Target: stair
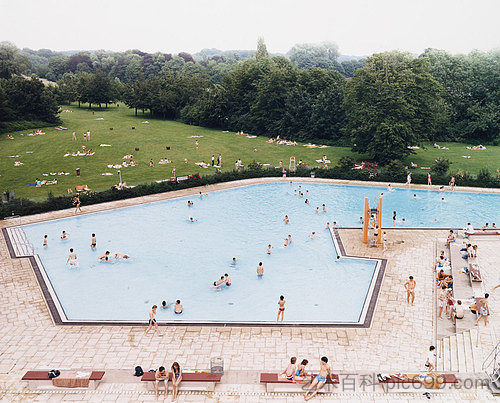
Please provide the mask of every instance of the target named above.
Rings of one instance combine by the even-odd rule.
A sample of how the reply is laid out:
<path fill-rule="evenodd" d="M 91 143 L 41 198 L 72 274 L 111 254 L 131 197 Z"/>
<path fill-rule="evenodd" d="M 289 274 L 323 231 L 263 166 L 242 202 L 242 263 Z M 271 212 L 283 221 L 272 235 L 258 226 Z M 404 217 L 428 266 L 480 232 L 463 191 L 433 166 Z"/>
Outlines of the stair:
<path fill-rule="evenodd" d="M 483 351 L 480 343 L 477 343 L 477 329 L 471 329 L 466 331 L 446 337 L 438 341 L 437 345 L 439 350 L 436 366 L 438 371 L 457 373 L 466 373 L 470 374 L 482 372 Z M 500 388 L 500 378 L 498 381 Z"/>

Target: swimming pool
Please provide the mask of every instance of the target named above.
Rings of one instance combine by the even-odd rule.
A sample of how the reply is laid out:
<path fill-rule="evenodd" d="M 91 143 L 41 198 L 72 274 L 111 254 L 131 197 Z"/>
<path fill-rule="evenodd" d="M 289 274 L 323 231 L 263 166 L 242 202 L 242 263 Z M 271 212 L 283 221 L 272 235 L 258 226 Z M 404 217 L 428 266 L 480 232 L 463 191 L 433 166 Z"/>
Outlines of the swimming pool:
<path fill-rule="evenodd" d="M 364 320 L 378 262 L 372 260 L 343 258 L 337 262 L 331 236 L 325 228 L 326 223 L 335 221 L 344 226 L 358 226 L 365 195 L 373 201 L 384 191 L 383 226 L 392 226 L 392 210 L 398 211 L 398 219 L 406 218 L 407 226 L 444 227 L 462 227 L 467 219 L 475 225 L 494 221 L 500 209 L 500 195 L 455 192 L 442 194 L 433 191 L 397 190 L 388 193 L 384 188 L 296 182 L 291 186 L 287 183 L 269 183 L 236 188 L 211 193 L 201 200 L 193 196 L 23 226 L 26 235 L 35 248 L 68 321 L 114 321 L 129 322 L 146 321 L 151 305 L 180 299 L 184 307 L 183 315 L 174 315 L 172 309 L 158 310 L 159 322 L 198 323 L 275 323 L 279 296 L 284 294 L 286 301 L 285 322 L 305 324 L 336 323 L 354 324 Z M 97 256 L 107 251 L 130 254 L 132 261 L 98 263 Z M 211 284 L 226 272 L 232 277 L 232 285 L 218 290 Z M 75 249 L 79 262 L 79 268 L 70 269 L 65 264 L 70 246 Z M 293 194 L 299 185 L 310 193 L 302 198 Z M 92 232 L 97 235 L 97 250 L 93 251 L 89 246 Z M 263 261 L 264 277 L 257 278 L 256 266 Z M 293 240 L 291 246 L 283 247 L 283 240 L 289 233 Z M 71 234 L 68 241 L 59 240 L 62 229 Z M 44 233 L 48 235 L 48 248 L 41 247 Z M 274 247 L 270 256 L 265 253 L 268 243 Z M 328 212 L 314 212 L 325 203 Z M 282 222 L 285 215 L 290 217 L 289 225 Z M 186 200 L 194 200 L 194 207 L 188 207 Z M 320 236 L 310 239 L 312 230 Z M 232 265 L 232 257 L 237 257 L 236 265 Z M 190 215 L 196 222 L 189 222 Z"/>

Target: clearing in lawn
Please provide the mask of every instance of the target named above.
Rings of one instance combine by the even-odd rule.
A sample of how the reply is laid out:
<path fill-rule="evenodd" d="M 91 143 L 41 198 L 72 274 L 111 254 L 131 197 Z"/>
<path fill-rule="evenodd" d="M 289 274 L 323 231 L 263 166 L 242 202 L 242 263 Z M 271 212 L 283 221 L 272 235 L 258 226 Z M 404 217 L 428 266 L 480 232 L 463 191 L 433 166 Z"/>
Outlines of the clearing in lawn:
<path fill-rule="evenodd" d="M 39 200 L 46 198 L 50 191 L 54 195 L 67 195 L 67 189 L 85 185 L 96 191 L 104 190 L 120 182 L 118 170 L 122 171 L 122 182 L 133 185 L 171 178 L 175 166 L 175 176 L 181 176 L 198 172 L 202 175 L 214 173 L 216 168 L 212 166 L 212 155 L 217 162 L 218 155 L 222 154 L 222 170 L 232 170 L 239 158 L 245 166 L 254 161 L 270 166 L 279 166 L 280 160 L 287 170 L 290 157 L 295 156 L 297 163 L 301 160 L 312 167 L 323 165 L 317 162 L 325 155 L 331 162 L 329 166 L 335 165 L 342 156 L 353 155 L 360 162 L 362 157 L 351 152 L 349 147 L 311 148 L 299 143 L 295 146 L 267 143 L 268 138 L 248 136 L 188 125 L 178 122 L 152 119 L 144 115 L 134 116 L 133 111 L 123 106 L 89 110 L 72 105 L 64 105 L 61 109 L 67 111 L 61 113 L 62 126 L 68 130 L 58 130 L 53 127 L 40 128 L 44 135 L 27 136 L 32 130 L 9 133 L 14 139 L 9 139 L 7 134 L 0 136 L 0 190 L 14 190 L 17 197 Z M 407 159 L 406 163 L 413 162 L 419 166 L 412 171 L 431 166 L 437 157 L 444 157 L 453 161 L 449 172 L 456 172 L 459 168 L 476 174 L 483 167 L 489 169 L 493 175 L 500 166 L 500 147 L 487 146 L 486 150 L 468 150 L 464 143 L 439 143 L 449 149 L 438 149 L 429 144 Z M 39 187 L 33 185 L 36 179 L 50 181 L 57 180 L 57 184 L 46 184 Z M 82 146 L 92 151 L 93 155 L 82 155 Z M 90 129 L 90 141 L 84 141 L 83 133 Z M 207 164 L 206 169 L 196 164 L 203 162 Z M 81 176 L 76 176 L 76 168 L 80 168 Z M 171 161 L 160 165 L 160 159 Z M 76 141 L 72 137 L 72 132 L 76 132 Z M 136 166 L 129 166 L 132 160 Z M 15 166 L 17 161 L 23 165 Z M 461 158 L 470 155 L 470 159 Z M 130 155 L 134 158 L 123 158 Z"/>

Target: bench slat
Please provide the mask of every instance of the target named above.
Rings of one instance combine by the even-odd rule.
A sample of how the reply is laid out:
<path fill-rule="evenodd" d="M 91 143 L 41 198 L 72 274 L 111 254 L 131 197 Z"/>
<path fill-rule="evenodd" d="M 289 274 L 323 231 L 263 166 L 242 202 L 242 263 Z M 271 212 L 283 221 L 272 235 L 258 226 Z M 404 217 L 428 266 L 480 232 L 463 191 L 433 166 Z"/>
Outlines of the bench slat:
<path fill-rule="evenodd" d="M 182 373 L 182 380 L 188 382 L 221 382 L 222 373 Z M 141 377 L 141 381 L 155 381 L 155 372 L 147 372 Z M 169 373 L 168 380 L 172 380 L 172 373 Z"/>
<path fill-rule="evenodd" d="M 51 380 L 48 376 L 48 371 L 28 371 L 22 378 L 22 380 Z M 105 371 L 92 371 L 89 379 L 92 381 L 95 380 L 102 380 L 103 377 L 105 373 Z M 89 372 L 87 371 L 81 371 L 84 372 Z"/>
<path fill-rule="evenodd" d="M 260 383 L 264 383 L 265 384 L 269 383 L 286 384 L 293 384 L 297 382 L 294 382 L 282 377 L 280 377 L 278 373 L 261 373 L 260 376 Z M 326 384 L 338 384 L 340 383 L 338 374 L 333 374 L 333 379 L 329 377 L 327 379 Z"/>
<path fill-rule="evenodd" d="M 411 379 L 401 379 L 394 377 L 391 376 L 391 378 L 387 380 L 383 381 L 379 381 L 379 383 L 420 383 L 420 382 L 417 378 Z M 458 380 L 454 374 L 439 374 L 442 378 L 443 383 L 458 383 Z"/>

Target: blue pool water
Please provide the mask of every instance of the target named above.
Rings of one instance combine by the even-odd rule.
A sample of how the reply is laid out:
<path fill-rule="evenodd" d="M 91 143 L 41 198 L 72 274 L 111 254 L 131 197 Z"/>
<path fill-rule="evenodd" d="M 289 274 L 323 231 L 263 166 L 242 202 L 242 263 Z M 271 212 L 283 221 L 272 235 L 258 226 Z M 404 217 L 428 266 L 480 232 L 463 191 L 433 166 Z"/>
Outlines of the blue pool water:
<path fill-rule="evenodd" d="M 283 294 L 286 299 L 285 321 L 290 322 L 310 323 L 321 322 L 355 322 L 359 320 L 375 268 L 375 261 L 346 259 L 335 262 L 336 252 L 325 223 L 335 221 L 344 226 L 360 226 L 364 196 L 368 197 L 373 204 L 380 193 L 384 192 L 383 226 L 392 226 L 392 211 L 397 210 L 398 220 L 405 218 L 409 227 L 463 227 L 468 220 L 477 226 L 497 221 L 500 208 L 500 195 L 410 190 L 396 190 L 390 193 L 383 188 L 300 183 L 303 191 L 311 193 L 303 198 L 293 195 L 299 184 L 275 183 L 249 186 L 211 193 L 202 200 L 194 196 L 24 226 L 28 238 L 34 245 L 69 320 L 93 320 L 146 321 L 151 305 L 180 299 L 184 307 L 183 315 L 174 315 L 172 309 L 158 310 L 159 321 L 214 322 L 275 322 L 278 297 Z M 133 261 L 98 263 L 96 257 L 107 250 L 129 254 Z M 226 272 L 232 277 L 232 285 L 219 291 L 210 285 Z M 70 246 L 74 248 L 79 260 L 79 267 L 71 269 L 65 264 Z M 256 267 L 261 260 L 264 266 L 264 276 L 260 280 L 256 275 Z M 90 250 L 90 237 L 93 232 L 97 237 L 97 251 Z M 316 214 L 314 209 L 325 202 L 328 212 Z M 291 246 L 283 247 L 283 240 L 290 233 L 293 239 Z M 62 229 L 71 234 L 68 241 L 59 240 Z M 48 235 L 49 248 L 43 249 L 42 243 L 44 233 Z M 274 248 L 271 256 L 264 253 L 269 242 Z M 285 213 L 290 217 L 290 225 L 282 221 Z M 319 234 L 319 238 L 310 239 L 312 230 Z M 187 207 L 187 200 L 194 200 L 194 207 Z M 237 258 L 237 265 L 231 265 L 232 256 Z M 193 223 L 188 220 L 189 215 L 198 220 Z M 304 203 L 306 197 L 311 200 L 310 206 Z"/>

